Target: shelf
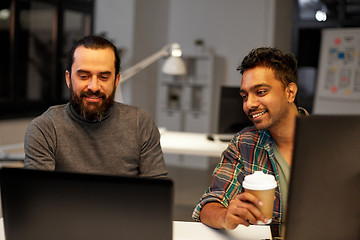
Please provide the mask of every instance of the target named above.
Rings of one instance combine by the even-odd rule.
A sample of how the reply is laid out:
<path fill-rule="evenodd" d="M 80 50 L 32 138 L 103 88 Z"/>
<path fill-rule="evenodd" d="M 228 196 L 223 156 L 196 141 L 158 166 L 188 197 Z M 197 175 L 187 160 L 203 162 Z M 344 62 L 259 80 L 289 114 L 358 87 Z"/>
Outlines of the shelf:
<path fill-rule="evenodd" d="M 213 78 L 213 55 L 210 54 L 196 55 L 185 55 L 184 58 L 187 68 L 187 75 L 180 77 L 176 77 L 163 74 L 159 74 L 158 87 L 157 112 L 157 125 L 173 131 L 192 131 L 206 133 L 211 132 L 215 132 L 213 121 L 216 117 L 216 109 L 210 107 L 217 98 L 213 96 L 215 82 Z"/>

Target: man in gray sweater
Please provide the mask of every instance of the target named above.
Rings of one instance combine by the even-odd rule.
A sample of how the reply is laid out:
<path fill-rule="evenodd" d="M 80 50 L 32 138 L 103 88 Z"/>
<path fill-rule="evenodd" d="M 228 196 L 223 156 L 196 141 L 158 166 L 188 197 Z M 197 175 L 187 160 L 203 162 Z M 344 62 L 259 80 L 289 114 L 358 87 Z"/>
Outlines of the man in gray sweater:
<path fill-rule="evenodd" d="M 75 44 L 69 54 L 66 71 L 66 82 L 71 94 L 70 103 L 51 107 L 44 113 L 31 122 L 26 132 L 25 139 L 25 168 L 39 169 L 57 171 L 65 171 L 102 174 L 150 177 L 160 177 L 168 175 L 166 169 L 160 144 L 160 134 L 153 120 L 147 112 L 138 108 L 114 102 L 115 91 L 120 79 L 120 59 L 115 46 L 105 38 L 94 36 L 87 36 Z"/>

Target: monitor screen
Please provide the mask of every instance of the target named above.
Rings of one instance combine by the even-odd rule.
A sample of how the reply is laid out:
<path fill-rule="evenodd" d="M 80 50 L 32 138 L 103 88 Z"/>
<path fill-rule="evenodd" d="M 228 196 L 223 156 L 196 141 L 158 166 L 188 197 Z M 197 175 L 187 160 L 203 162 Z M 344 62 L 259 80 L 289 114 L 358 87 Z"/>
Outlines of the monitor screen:
<path fill-rule="evenodd" d="M 244 112 L 242 106 L 242 99 L 239 93 L 240 88 L 236 87 L 222 86 L 221 88 L 219 116 L 218 133 L 221 134 L 233 134 L 238 132 L 245 127 L 252 125 L 252 122 L 248 118 Z"/>

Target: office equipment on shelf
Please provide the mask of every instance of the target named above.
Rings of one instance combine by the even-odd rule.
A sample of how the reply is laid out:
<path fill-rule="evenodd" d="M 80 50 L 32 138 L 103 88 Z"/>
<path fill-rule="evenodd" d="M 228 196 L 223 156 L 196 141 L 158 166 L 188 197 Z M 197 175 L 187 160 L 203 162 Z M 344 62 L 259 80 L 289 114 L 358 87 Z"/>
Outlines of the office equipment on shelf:
<path fill-rule="evenodd" d="M 216 127 L 218 94 L 218 90 L 217 86 L 219 82 L 214 79 L 214 54 L 210 52 L 205 52 L 201 54 L 190 53 L 182 55 L 186 66 L 187 74 L 182 76 L 177 76 L 164 74 L 159 70 L 157 85 L 156 124 L 160 127 L 164 127 L 170 131 L 199 133 L 207 134 L 216 132 Z M 206 168 L 208 167 L 208 156 L 199 156 L 175 154 L 166 154 L 164 157 L 167 165 L 171 165 Z"/>
<path fill-rule="evenodd" d="M 215 92 L 216 88 L 216 83 L 213 78 L 213 72 L 214 56 L 210 53 L 199 55 L 193 55 L 187 54 L 182 57 L 186 65 L 187 74 L 182 76 L 176 76 L 162 73 L 160 70 L 157 89 L 158 94 L 157 99 L 156 120 L 158 126 L 167 128 L 172 131 L 177 131 L 200 132 L 204 133 L 215 132 L 212 128 L 212 119 L 215 115 L 214 108 L 214 104 L 217 99 Z"/>
<path fill-rule="evenodd" d="M 158 179 L 96 175 L 73 173 L 40 171 L 36 170 L 2 168 L 0 172 L 1 193 L 6 240 L 17 240 L 21 239 L 34 240 L 54 240 L 75 239 L 94 240 L 105 239 L 109 240 L 122 239 L 172 239 L 172 222 L 173 182 L 168 179 Z"/>
<path fill-rule="evenodd" d="M 360 239 L 360 163 L 359 159 L 360 153 L 360 116 L 335 116 L 315 115 L 297 119 L 295 140 L 288 203 L 288 212 L 286 220 L 285 240 L 321 239 L 334 240 L 340 239 L 355 240 Z"/>

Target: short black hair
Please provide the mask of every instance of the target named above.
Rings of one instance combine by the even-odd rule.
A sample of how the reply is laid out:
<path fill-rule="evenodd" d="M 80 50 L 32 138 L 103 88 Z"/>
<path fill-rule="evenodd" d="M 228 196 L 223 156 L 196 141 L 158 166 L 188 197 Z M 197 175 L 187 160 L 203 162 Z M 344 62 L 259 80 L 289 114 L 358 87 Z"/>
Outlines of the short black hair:
<path fill-rule="evenodd" d="M 241 74 L 250 69 L 257 67 L 265 67 L 269 68 L 273 70 L 276 78 L 280 80 L 284 84 L 285 88 L 289 83 L 293 82 L 297 85 L 297 78 L 298 80 L 297 71 L 297 62 L 294 56 L 289 53 L 285 53 L 280 50 L 276 48 L 266 47 L 259 47 L 261 48 L 252 49 L 248 55 L 244 58 L 241 64 L 238 68 Z"/>
<path fill-rule="evenodd" d="M 80 46 L 84 46 L 85 48 L 94 49 L 104 49 L 109 48 L 113 50 L 115 57 L 115 76 L 117 76 L 120 71 L 120 59 L 118 51 L 116 47 L 112 42 L 107 39 L 103 37 L 92 35 L 88 35 L 90 36 L 86 36 L 75 43 L 70 51 L 68 55 L 67 60 L 66 70 L 69 71 L 69 72 L 71 76 L 71 70 L 74 60 L 74 53 L 76 49 Z"/>

